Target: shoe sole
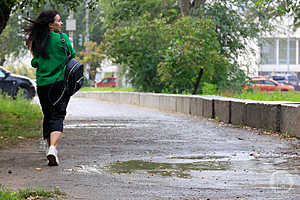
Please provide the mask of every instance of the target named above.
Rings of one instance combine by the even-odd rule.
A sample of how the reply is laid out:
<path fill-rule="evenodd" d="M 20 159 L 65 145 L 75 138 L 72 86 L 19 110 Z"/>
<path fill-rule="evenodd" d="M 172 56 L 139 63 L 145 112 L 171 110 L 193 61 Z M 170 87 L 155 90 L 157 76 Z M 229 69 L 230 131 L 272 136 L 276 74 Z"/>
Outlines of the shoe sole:
<path fill-rule="evenodd" d="M 49 160 L 48 166 L 58 166 L 58 164 L 54 155 L 49 155 L 47 156 L 48 162 Z"/>

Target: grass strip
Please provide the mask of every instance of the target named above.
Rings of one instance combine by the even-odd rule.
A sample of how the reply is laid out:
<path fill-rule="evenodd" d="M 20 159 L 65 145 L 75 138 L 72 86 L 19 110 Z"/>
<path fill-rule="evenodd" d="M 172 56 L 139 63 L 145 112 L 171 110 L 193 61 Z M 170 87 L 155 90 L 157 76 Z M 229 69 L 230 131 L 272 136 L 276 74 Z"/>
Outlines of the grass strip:
<path fill-rule="evenodd" d="M 235 94 L 231 95 L 231 97 L 243 99 L 247 99 L 261 101 L 285 101 L 296 102 L 300 102 L 300 92 L 294 92 L 296 91 L 290 92 L 269 92 L 251 91 L 245 91 L 240 94 Z M 226 96 L 225 94 L 224 96 Z"/>
<path fill-rule="evenodd" d="M 283 101 L 300 102 L 300 92 L 295 91 L 291 92 L 264 92 L 258 91 L 252 90 L 254 91 L 249 90 L 251 91 L 243 91 L 242 93 L 236 94 L 226 91 L 227 92 L 215 93 L 205 93 L 202 95 L 212 95 L 229 97 L 243 99 L 247 99 L 261 101 Z M 81 91 L 114 91 L 137 92 L 132 88 L 99 88 L 85 87 L 80 90 Z M 192 94 L 188 94 L 186 95 L 190 95 Z"/>
<path fill-rule="evenodd" d="M 61 200 L 66 199 L 66 194 L 62 192 L 57 188 L 56 187 L 54 191 L 50 191 L 42 189 L 39 188 L 35 189 L 28 188 L 23 190 L 21 189 L 18 190 L 18 192 L 14 192 L 5 187 L 0 184 L 0 199 L 3 200 L 28 200 L 26 199 L 35 200 L 39 200 L 51 198 L 59 199 Z"/>
<path fill-rule="evenodd" d="M 18 95 L 15 99 L 4 95 L 0 95 L 0 148 L 3 147 L 18 143 L 20 141 L 27 138 L 40 137 L 41 133 L 42 113 L 40 108 L 38 104 L 33 104 L 22 97 L 22 96 Z"/>
<path fill-rule="evenodd" d="M 125 92 L 135 92 L 135 89 L 133 88 L 114 88 L 110 87 L 100 88 L 86 87 L 82 87 L 84 88 L 80 89 L 80 91 L 109 91 L 122 92 L 120 91 Z"/>

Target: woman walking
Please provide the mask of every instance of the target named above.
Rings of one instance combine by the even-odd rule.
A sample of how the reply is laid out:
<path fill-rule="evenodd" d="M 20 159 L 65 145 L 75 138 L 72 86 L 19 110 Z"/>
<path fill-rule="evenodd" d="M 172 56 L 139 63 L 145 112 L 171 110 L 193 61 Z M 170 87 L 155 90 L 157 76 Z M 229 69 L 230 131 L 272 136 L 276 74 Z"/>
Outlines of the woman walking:
<path fill-rule="evenodd" d="M 63 122 L 66 115 L 66 111 L 70 96 L 64 95 L 57 104 L 53 105 L 49 99 L 58 99 L 62 93 L 65 67 L 67 60 L 62 39 L 64 38 L 66 47 L 72 59 L 75 57 L 75 52 L 67 35 L 61 32 L 61 30 L 63 23 L 58 12 L 54 10 L 43 11 L 36 20 L 28 20 L 30 23 L 28 27 L 24 28 L 24 30 L 26 37 L 26 42 L 33 56 L 31 64 L 36 69 L 37 91 L 44 117 L 43 122 L 43 137 L 47 140 L 49 147 L 47 154 L 48 164 L 50 166 L 57 166 L 59 162 L 57 150 L 57 146 L 62 135 L 63 129 Z"/>

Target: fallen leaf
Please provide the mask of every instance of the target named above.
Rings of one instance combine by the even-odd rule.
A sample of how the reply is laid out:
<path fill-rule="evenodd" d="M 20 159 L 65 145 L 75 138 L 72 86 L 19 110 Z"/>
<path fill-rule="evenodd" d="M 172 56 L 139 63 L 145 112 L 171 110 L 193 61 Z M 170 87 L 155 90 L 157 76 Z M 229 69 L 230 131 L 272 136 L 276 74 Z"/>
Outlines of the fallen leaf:
<path fill-rule="evenodd" d="M 154 175 L 151 173 L 146 173 L 148 174 L 145 176 L 149 177 Z"/>
<path fill-rule="evenodd" d="M 42 169 L 40 168 L 35 168 L 35 170 L 40 171 Z"/>

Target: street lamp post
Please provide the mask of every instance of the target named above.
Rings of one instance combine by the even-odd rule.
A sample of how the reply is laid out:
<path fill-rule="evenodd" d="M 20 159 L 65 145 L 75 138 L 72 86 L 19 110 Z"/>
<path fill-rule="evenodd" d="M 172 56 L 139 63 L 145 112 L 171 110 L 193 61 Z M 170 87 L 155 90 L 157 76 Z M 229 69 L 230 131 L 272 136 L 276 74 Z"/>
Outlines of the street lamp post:
<path fill-rule="evenodd" d="M 69 31 L 69 35 L 73 48 L 74 46 L 74 41 L 73 43 L 74 37 L 73 32 L 76 31 L 76 21 L 73 17 L 73 10 L 70 10 L 68 19 L 66 21 L 66 30 Z"/>
<path fill-rule="evenodd" d="M 85 51 L 87 55 L 89 53 L 88 51 L 88 47 L 87 43 L 89 40 L 89 18 L 88 3 L 90 1 L 86 1 L 85 6 L 85 14 L 86 24 L 86 28 L 85 43 L 86 47 Z M 85 65 L 86 71 L 85 73 L 86 79 L 87 77 L 90 82 L 90 67 L 89 63 L 86 63 Z"/>
<path fill-rule="evenodd" d="M 289 12 L 286 13 L 287 21 L 287 38 L 288 36 L 287 41 L 287 69 L 288 67 L 287 71 L 289 75 L 290 71 L 290 19 Z M 285 4 L 286 3 L 286 7 L 288 10 L 288 6 L 287 2 L 288 3 L 286 0 Z"/>
<path fill-rule="evenodd" d="M 290 24 L 289 15 L 287 15 L 288 24 L 287 27 L 287 37 L 288 35 L 287 42 L 287 65 L 288 69 L 287 70 L 289 75 L 290 71 Z"/>

